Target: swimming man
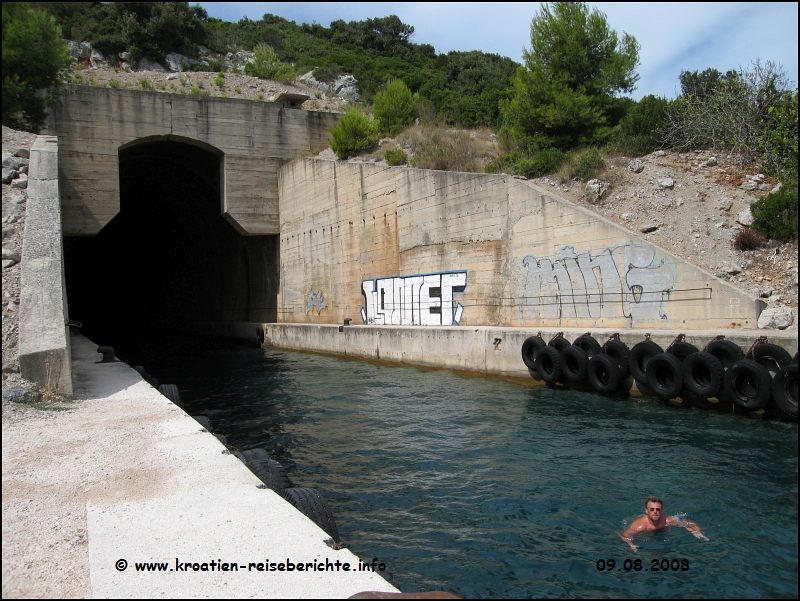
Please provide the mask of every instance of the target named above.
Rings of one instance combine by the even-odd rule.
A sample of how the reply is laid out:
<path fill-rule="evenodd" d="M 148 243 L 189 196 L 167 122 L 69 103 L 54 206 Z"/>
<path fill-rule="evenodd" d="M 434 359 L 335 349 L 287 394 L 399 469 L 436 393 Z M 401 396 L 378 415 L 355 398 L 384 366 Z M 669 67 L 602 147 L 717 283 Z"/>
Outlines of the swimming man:
<path fill-rule="evenodd" d="M 686 520 L 682 520 L 669 516 L 663 515 L 663 503 L 659 497 L 651 496 L 645 500 L 646 515 L 637 519 L 627 528 L 625 532 L 619 535 L 635 552 L 639 547 L 633 544 L 633 536 L 639 533 L 650 531 L 657 531 L 672 526 L 684 527 L 699 539 L 707 541 L 709 540 L 701 531 L 699 527 L 696 523 Z"/>

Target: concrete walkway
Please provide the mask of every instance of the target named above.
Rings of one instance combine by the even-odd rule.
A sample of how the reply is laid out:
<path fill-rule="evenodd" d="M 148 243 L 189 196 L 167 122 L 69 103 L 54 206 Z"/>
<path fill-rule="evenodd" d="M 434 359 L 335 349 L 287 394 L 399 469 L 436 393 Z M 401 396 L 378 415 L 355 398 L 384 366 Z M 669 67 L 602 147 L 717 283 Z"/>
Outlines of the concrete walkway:
<path fill-rule="evenodd" d="M 72 337 L 72 352 L 76 407 L 56 419 L 71 422 L 70 439 L 49 441 L 51 447 L 60 449 L 48 462 L 59 465 L 66 481 L 73 470 L 92 474 L 78 494 L 85 498 L 89 564 L 92 596 L 121 598 L 270 597 L 286 598 L 345 597 L 364 591 L 398 591 L 377 574 L 358 570 L 360 560 L 347 549 L 335 551 L 324 542 L 328 535 L 274 492 L 256 488 L 260 481 L 211 434 L 140 378 L 139 374 L 124 363 L 98 363 L 97 345 L 83 337 Z M 7 531 L 4 493 L 4 538 Z M 287 560 L 294 566 L 292 572 L 285 569 Z M 57 487 L 70 495 L 70 486 Z M 82 467 L 70 470 L 70 461 Z M 270 572 L 263 564 L 276 564 Z M 137 569 L 136 564 L 151 564 Z"/>

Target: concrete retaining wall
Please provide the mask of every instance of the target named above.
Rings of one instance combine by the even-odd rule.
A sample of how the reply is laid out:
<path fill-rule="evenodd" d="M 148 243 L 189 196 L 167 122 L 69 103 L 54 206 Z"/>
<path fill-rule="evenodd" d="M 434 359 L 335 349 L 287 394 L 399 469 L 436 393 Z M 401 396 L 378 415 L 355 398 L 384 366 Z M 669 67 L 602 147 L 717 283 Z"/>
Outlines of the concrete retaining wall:
<path fill-rule="evenodd" d="M 62 144 L 60 162 L 64 218 L 64 234 L 69 235 L 95 235 L 120 211 L 119 165 L 118 153 L 121 146 L 144 141 L 171 140 L 199 144 L 222 156 L 223 167 L 221 212 L 242 234 L 278 234 L 277 169 L 286 161 L 305 152 L 320 150 L 328 145 L 329 131 L 339 117 L 335 114 L 283 108 L 274 103 L 71 85 L 63 85 L 60 105 L 50 113 L 48 133 L 59 137 Z"/>
<path fill-rule="evenodd" d="M 28 185 L 28 195 L 21 267 L 20 318 L 19 329 L 19 356 L 21 376 L 42 386 L 58 389 L 62 394 L 73 395 L 72 379 L 66 291 L 64 277 L 58 166 L 58 140 L 51 136 L 38 136 L 31 149 Z"/>
<path fill-rule="evenodd" d="M 755 329 L 762 304 L 742 291 L 654 245 L 642 238 L 529 182 L 502 175 L 443 172 L 298 158 L 279 172 L 281 284 L 278 317 L 282 322 L 339 323 L 346 317 L 372 324 L 552 327 L 556 328 Z"/>
<path fill-rule="evenodd" d="M 318 324 L 265 324 L 266 345 L 297 350 L 338 354 L 353 357 L 476 372 L 492 375 L 530 379 L 530 375 L 521 358 L 522 343 L 529 336 L 536 335 L 540 330 L 522 328 L 471 326 L 433 328 L 420 326 L 348 326 L 339 331 L 339 326 Z M 746 352 L 759 335 L 767 334 L 770 342 L 780 345 L 793 355 L 798 351 L 797 332 L 768 331 L 757 332 L 729 332 L 725 339 L 735 342 Z M 687 331 L 686 341 L 701 349 L 717 335 L 717 331 Z M 644 339 L 645 330 L 620 331 L 620 339 L 630 347 Z M 679 332 L 654 331 L 651 339 L 665 349 Z M 592 334 L 602 345 L 614 331 L 610 329 L 593 329 Z M 586 331 L 581 329 L 565 329 L 563 335 L 571 342 Z M 559 330 L 543 327 L 540 334 L 548 342 Z"/>

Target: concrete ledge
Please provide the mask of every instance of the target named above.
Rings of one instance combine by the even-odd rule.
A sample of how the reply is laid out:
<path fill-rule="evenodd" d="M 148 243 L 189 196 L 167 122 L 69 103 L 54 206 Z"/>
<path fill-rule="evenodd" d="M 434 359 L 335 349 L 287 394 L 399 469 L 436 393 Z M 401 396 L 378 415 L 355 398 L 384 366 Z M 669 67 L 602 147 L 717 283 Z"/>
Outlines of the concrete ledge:
<path fill-rule="evenodd" d="M 58 181 L 58 144 L 55 136 L 38 136 L 31 149 L 29 182 L 21 270 L 19 356 L 21 376 L 44 387 L 59 389 L 62 394 L 72 395 L 73 390 L 69 338 L 69 331 L 66 325 L 68 317 L 64 276 L 60 200 Z"/>
<path fill-rule="evenodd" d="M 142 380 L 138 373 L 124 363 L 97 363 L 96 345 L 86 338 L 75 336 L 72 341 L 77 399 L 83 414 L 77 435 L 91 442 L 91 455 L 97 468 L 106 474 L 102 486 L 91 488 L 86 502 L 92 594 L 97 598 L 344 598 L 362 591 L 398 592 L 376 573 L 358 571 L 359 558 L 347 549 L 335 551 L 325 544 L 328 535 L 273 491 L 258 489 L 259 480 L 211 434 L 187 414 Z M 256 564 L 287 562 L 340 565 L 340 569 L 297 571 L 260 571 Z M 135 563 L 166 563 L 166 569 L 137 570 Z M 211 562 L 229 563 L 227 571 L 211 566 Z M 185 562 L 198 564 L 198 570 L 184 568 Z M 118 560 L 126 560 L 127 568 L 122 570 Z M 235 572 L 229 569 L 234 562 L 239 566 Z M 351 571 L 343 571 L 344 562 L 349 564 Z"/>
<path fill-rule="evenodd" d="M 290 349 L 338 354 L 408 364 L 477 372 L 507 377 L 531 378 L 521 358 L 521 349 L 525 338 L 540 333 L 546 342 L 561 330 L 570 342 L 585 333 L 586 329 L 521 328 L 482 326 L 427 327 L 417 326 L 346 326 L 339 332 L 339 326 L 322 324 L 263 324 L 266 335 L 265 344 Z M 700 348 L 719 334 L 736 343 L 746 352 L 758 336 L 764 335 L 794 355 L 798 347 L 798 331 L 740 331 L 685 330 L 686 341 Z M 620 330 L 620 339 L 630 347 L 643 339 L 648 330 Z M 653 330 L 651 339 L 665 349 L 680 331 L 669 332 Z M 594 329 L 591 333 L 602 345 L 616 329 Z"/>

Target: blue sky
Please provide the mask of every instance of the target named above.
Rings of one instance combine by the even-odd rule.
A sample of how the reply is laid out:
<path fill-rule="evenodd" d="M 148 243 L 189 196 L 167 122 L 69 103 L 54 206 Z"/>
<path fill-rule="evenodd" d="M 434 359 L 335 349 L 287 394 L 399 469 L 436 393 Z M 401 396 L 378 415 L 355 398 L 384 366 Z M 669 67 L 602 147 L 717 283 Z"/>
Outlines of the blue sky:
<path fill-rule="evenodd" d="M 649 93 L 673 98 L 679 89 L 678 76 L 682 70 L 702 70 L 710 66 L 722 71 L 748 65 L 753 59 L 770 60 L 780 64 L 795 86 L 798 79 L 798 3 L 590 3 L 607 14 L 609 25 L 619 33 L 626 32 L 635 36 L 641 45 L 638 88 L 632 95 L 636 100 Z M 361 20 L 395 14 L 415 28 L 414 42 L 432 44 L 439 53 L 454 50 L 479 50 L 508 56 L 517 61 L 522 62 L 522 48 L 530 46 L 530 23 L 541 3 L 340 3 L 200 2 L 211 16 L 235 22 L 245 16 L 258 21 L 267 12 L 298 22 L 319 23 L 327 27 L 332 20 Z"/>

